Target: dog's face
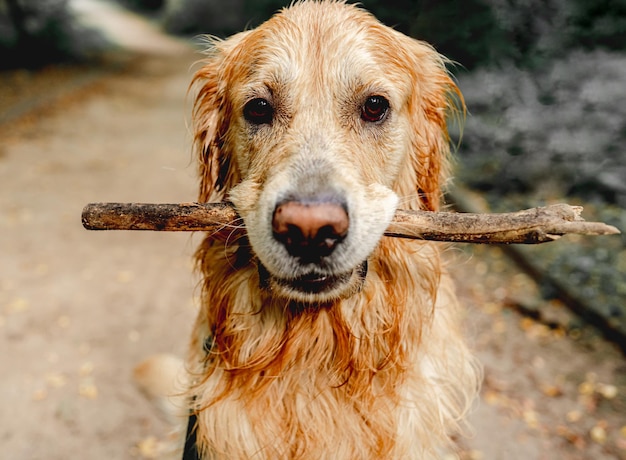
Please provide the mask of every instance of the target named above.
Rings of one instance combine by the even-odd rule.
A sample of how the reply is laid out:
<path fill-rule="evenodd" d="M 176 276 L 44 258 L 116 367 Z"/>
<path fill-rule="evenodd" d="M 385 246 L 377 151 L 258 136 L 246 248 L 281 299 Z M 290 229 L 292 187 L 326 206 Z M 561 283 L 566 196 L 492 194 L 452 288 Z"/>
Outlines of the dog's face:
<path fill-rule="evenodd" d="M 340 2 L 303 2 L 285 10 L 258 28 L 215 43 L 203 68 L 196 74 L 195 81 L 201 85 L 195 104 L 195 139 L 201 155 L 201 201 L 226 198 L 232 202 L 243 219 L 252 249 L 258 260 L 262 283 L 276 295 L 301 302 L 321 303 L 351 295 L 359 289 L 367 273 L 367 259 L 375 249 L 399 203 L 405 208 L 436 209 L 448 145 L 445 123 L 451 92 L 457 91 L 446 73 L 443 60 L 433 49 L 380 24 L 366 12 Z"/>

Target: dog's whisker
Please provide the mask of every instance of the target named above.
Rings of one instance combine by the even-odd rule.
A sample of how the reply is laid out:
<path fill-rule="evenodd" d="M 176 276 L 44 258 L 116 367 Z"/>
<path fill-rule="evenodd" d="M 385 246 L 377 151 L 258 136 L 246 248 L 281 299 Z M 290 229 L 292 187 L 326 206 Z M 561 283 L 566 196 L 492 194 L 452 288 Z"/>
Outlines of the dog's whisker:
<path fill-rule="evenodd" d="M 245 231 L 245 227 L 241 218 L 237 218 L 228 223 L 221 224 L 221 225 L 211 232 L 206 232 L 206 235 L 211 238 L 216 238 L 220 235 L 224 233 L 226 229 L 230 230 L 229 237 L 236 235 L 240 231 Z"/>
<path fill-rule="evenodd" d="M 398 197 L 398 209 L 409 208 L 415 204 L 416 203 L 420 203 L 421 199 L 419 194 L 417 193 L 413 193 L 415 194 L 406 194 Z"/>

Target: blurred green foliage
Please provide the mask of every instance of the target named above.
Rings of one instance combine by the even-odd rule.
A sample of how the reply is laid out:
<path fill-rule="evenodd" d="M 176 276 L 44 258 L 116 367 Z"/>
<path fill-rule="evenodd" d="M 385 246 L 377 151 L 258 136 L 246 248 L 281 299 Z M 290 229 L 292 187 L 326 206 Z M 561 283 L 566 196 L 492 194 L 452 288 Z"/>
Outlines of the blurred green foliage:
<path fill-rule="evenodd" d="M 91 50 L 98 48 L 102 42 L 102 38 L 94 31 L 81 26 L 75 19 L 71 12 L 68 0 L 0 0 L 0 68 L 36 68 L 52 63 L 71 61 L 87 58 Z"/>
<path fill-rule="evenodd" d="M 444 55 L 468 68 L 491 62 L 511 52 L 507 50 L 504 32 L 498 27 L 490 7 L 482 0 L 449 0 L 445 1 L 431 0 L 363 0 L 359 2 L 352 1 L 348 3 L 358 3 L 371 12 L 382 22 L 404 33 L 431 43 Z M 246 17 L 251 18 L 250 26 L 254 26 L 268 18 L 277 10 L 291 2 L 276 0 L 264 0 L 260 1 L 244 0 L 244 10 Z"/>
<path fill-rule="evenodd" d="M 144 12 L 157 11 L 163 8 L 167 1 L 163 0 L 119 0 L 121 4 L 133 10 Z"/>
<path fill-rule="evenodd" d="M 520 67 L 537 68 L 571 48 L 624 50 L 626 46 L 626 0 L 527 0 L 520 2 L 509 0 L 361 0 L 360 4 L 386 24 L 414 37 L 430 42 L 444 55 L 468 69 L 511 62 Z M 81 28 L 71 13 L 68 0 L 0 0 L 0 67 L 34 67 L 47 63 L 83 57 L 94 38 L 93 33 Z M 280 9 L 290 4 L 292 0 L 118 0 L 122 5 L 152 15 L 159 14 L 167 31 L 190 36 L 206 33 L 224 36 L 258 25 Z"/>
<path fill-rule="evenodd" d="M 418 0 L 414 18 L 411 22 L 409 31 L 411 36 L 425 40 L 433 44 L 444 55 L 466 68 L 473 68 L 479 65 L 492 63 L 508 55 L 512 55 L 512 45 L 506 39 L 504 30 L 497 24 L 492 9 L 482 0 L 450 0 L 446 2 L 442 2 L 435 0 Z"/>
<path fill-rule="evenodd" d="M 520 67 L 538 68 L 556 56 L 562 55 L 565 50 L 579 47 L 594 48 L 624 49 L 626 42 L 626 0 L 527 0 L 520 2 L 509 0 L 363 0 L 358 3 L 371 12 L 384 23 L 404 33 L 431 43 L 444 55 L 468 69 L 511 62 Z M 226 36 L 243 29 L 257 26 L 278 10 L 290 4 L 290 0 L 232 0 L 227 3 L 216 0 L 170 0 L 170 4 L 178 6 L 165 15 L 169 31 L 188 34 L 207 33 Z M 157 0 L 122 0 L 153 2 Z"/>
<path fill-rule="evenodd" d="M 570 43 L 578 43 L 587 48 L 593 48 L 602 47 L 615 50 L 626 50 L 626 0 L 571 0 L 573 10 L 570 23 Z"/>

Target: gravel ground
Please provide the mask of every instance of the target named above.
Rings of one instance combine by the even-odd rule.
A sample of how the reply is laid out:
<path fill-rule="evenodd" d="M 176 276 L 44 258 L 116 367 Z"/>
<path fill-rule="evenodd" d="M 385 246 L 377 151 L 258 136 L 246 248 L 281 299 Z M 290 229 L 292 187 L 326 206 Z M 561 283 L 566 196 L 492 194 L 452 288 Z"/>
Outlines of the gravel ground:
<path fill-rule="evenodd" d="M 198 56 L 182 45 L 175 51 L 125 55 L 125 66 L 57 97 L 0 126 L 0 255 L 0 376 L 0 441 L 8 458 L 59 460 L 82 454 L 94 460 L 152 457 L 168 428 L 133 386 L 130 377 L 134 364 L 159 351 L 183 353 L 195 310 L 196 284 L 190 264 L 196 240 L 188 235 L 132 232 L 87 232 L 80 227 L 80 209 L 91 201 L 185 202 L 195 199 L 195 178 L 185 118 L 190 111 L 185 97 L 190 75 L 189 68 Z M 465 460 L 626 459 L 626 363 L 616 349 L 585 328 L 573 332 L 561 327 L 571 319 L 558 301 L 543 302 L 533 281 L 516 269 L 498 248 L 457 246 L 448 250 L 461 298 L 467 306 L 467 336 L 486 368 L 482 398 L 472 417 L 476 433 L 460 442 Z M 60 76 L 51 70 L 21 76 L 30 87 L 69 88 L 85 69 L 69 69 Z M 519 314 L 529 303 L 540 303 L 549 320 L 549 326 Z M 0 101 L 6 101 L 10 87 L 0 84 Z M 12 105 L 29 98 L 26 90 Z M 3 83 L 14 77 L 1 75 Z M 12 108 L 3 102 L 2 111 Z"/>

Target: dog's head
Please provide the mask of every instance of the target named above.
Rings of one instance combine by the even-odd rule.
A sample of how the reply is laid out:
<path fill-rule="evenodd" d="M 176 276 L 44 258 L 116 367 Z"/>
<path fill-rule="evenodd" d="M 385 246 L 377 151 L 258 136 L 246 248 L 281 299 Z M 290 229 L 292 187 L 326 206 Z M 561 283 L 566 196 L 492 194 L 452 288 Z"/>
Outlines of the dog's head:
<path fill-rule="evenodd" d="M 394 214 L 396 207 L 436 210 L 439 204 L 449 145 L 445 121 L 458 91 L 445 69 L 445 60 L 426 44 L 410 38 L 379 23 L 374 17 L 357 7 L 333 1 L 327 2 L 301 2 L 283 11 L 259 27 L 222 41 L 213 41 L 206 60 L 193 79 L 199 89 L 194 108 L 194 134 L 201 165 L 200 201 L 231 200 L 244 221 L 252 251 L 258 258 L 262 282 L 276 295 L 302 302 L 326 302 L 358 291 L 367 270 L 367 263 Z"/>

